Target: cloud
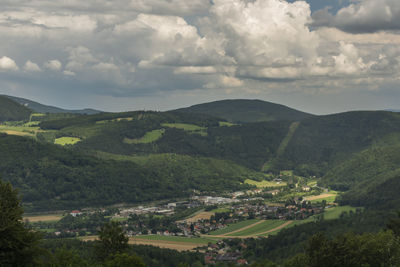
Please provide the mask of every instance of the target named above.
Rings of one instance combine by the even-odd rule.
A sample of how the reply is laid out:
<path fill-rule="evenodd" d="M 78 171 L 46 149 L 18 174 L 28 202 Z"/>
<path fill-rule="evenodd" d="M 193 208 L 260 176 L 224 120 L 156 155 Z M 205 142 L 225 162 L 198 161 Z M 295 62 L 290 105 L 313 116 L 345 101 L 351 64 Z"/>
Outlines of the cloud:
<path fill-rule="evenodd" d="M 44 65 L 44 67 L 48 69 L 53 71 L 57 71 L 61 70 L 62 66 L 62 63 L 58 60 L 51 60 L 47 61 Z"/>
<path fill-rule="evenodd" d="M 0 58 L 0 70 L 7 70 L 16 71 L 20 69 L 18 67 L 14 60 L 6 56 L 4 56 Z"/>
<path fill-rule="evenodd" d="M 272 78 L 276 76 L 273 71 L 269 71 L 265 68 L 274 68 L 278 73 L 280 68 L 285 68 L 289 66 L 303 67 L 309 64 L 316 55 L 316 51 L 319 41 L 317 35 L 309 30 L 307 25 L 311 20 L 311 14 L 309 6 L 306 2 L 300 2 L 289 3 L 285 1 L 277 0 L 266 0 L 248 1 L 234 0 L 230 1 L 222 0 L 216 0 L 211 10 L 212 15 L 210 19 L 205 21 L 208 33 L 214 38 L 218 40 L 214 43 L 220 43 L 226 56 L 230 56 L 239 67 L 238 72 L 244 73 L 250 77 L 258 77 Z"/>
<path fill-rule="evenodd" d="M 25 63 L 24 68 L 27 71 L 36 72 L 41 71 L 40 67 L 35 63 L 33 63 L 33 62 L 29 60 Z"/>
<path fill-rule="evenodd" d="M 371 33 L 381 31 L 395 31 L 400 30 L 400 1 L 396 0 L 358 0 L 351 4 L 341 9 L 334 15 L 330 14 L 327 9 L 321 10 L 314 13 L 313 16 L 314 21 L 313 26 L 318 27 L 334 27 L 346 32 L 353 33 Z"/>
<path fill-rule="evenodd" d="M 14 1 L 4 0 L 0 12 L 0 52 L 13 58 L 5 66 L 13 72 L 1 71 L 0 76 L 0 86 L 23 91 L 31 84 L 35 83 L 35 90 L 60 95 L 68 88 L 93 97 L 152 97 L 161 99 L 166 96 L 202 95 L 208 98 L 217 94 L 221 99 L 228 91 L 232 96 L 257 98 L 261 94 L 300 92 L 304 94 L 326 94 L 359 88 L 379 88 L 387 83 L 400 84 L 400 35 L 397 30 L 398 6 L 397 1 L 383 0 L 352 1 L 335 14 L 330 14 L 328 10 L 312 13 L 306 1 L 265 0 L 114 0 L 96 0 L 96 5 L 77 0 L 39 0 L 35 1 L 23 0 Z M 20 70 L 15 62 L 26 62 Z"/>
<path fill-rule="evenodd" d="M 155 14 L 172 15 L 192 15 L 200 13 L 206 13 L 211 4 L 210 1 L 204 0 L 193 0 L 189 1 L 185 0 L 168 0 L 170 1 L 162 0 L 132 0 L 130 6 L 131 8 L 139 12 Z"/>

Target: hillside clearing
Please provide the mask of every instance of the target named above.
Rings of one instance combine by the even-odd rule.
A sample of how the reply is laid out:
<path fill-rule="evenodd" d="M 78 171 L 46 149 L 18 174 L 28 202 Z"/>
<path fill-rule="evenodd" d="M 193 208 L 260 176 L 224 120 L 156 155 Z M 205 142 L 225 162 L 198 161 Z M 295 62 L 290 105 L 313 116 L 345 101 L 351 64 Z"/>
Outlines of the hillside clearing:
<path fill-rule="evenodd" d="M 134 139 L 126 138 L 124 138 L 123 142 L 127 144 L 143 144 L 152 143 L 156 141 L 162 137 L 165 131 L 164 129 L 158 129 L 146 133 L 143 137 Z"/>
<path fill-rule="evenodd" d="M 73 145 L 81 141 L 81 139 L 80 138 L 72 137 L 59 137 L 61 138 L 57 138 L 54 140 L 54 144 L 60 145 L 62 146 L 69 145 Z"/>

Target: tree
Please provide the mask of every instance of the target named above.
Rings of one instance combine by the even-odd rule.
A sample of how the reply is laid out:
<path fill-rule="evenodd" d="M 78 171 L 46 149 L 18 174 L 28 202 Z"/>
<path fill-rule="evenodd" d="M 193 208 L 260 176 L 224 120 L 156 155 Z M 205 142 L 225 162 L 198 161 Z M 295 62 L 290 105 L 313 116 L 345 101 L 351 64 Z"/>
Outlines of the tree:
<path fill-rule="evenodd" d="M 0 178 L 0 266 L 33 266 L 42 252 L 38 245 L 41 236 L 40 234 L 25 228 L 22 218 L 23 210 L 20 203 L 17 190 L 13 189 L 11 184 L 2 182 Z"/>
<path fill-rule="evenodd" d="M 108 267 L 143 267 L 145 266 L 141 258 L 139 257 L 135 254 L 131 255 L 124 253 L 122 254 L 117 254 L 111 259 L 107 261 L 106 260 L 105 266 Z"/>
<path fill-rule="evenodd" d="M 99 238 L 100 240 L 96 247 L 97 254 L 100 260 L 104 260 L 117 254 L 125 252 L 128 247 L 128 242 L 129 238 L 125 236 L 122 227 L 116 222 L 111 221 L 103 225 L 103 226 L 99 232 Z"/>

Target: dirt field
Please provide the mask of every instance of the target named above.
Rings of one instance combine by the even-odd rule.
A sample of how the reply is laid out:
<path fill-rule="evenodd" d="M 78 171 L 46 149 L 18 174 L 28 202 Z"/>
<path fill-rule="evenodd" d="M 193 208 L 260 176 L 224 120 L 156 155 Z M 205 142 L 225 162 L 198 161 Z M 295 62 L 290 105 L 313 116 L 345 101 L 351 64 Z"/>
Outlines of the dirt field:
<path fill-rule="evenodd" d="M 7 134 L 8 135 L 26 136 L 34 136 L 33 134 L 26 132 L 22 132 L 10 130 L 2 130 L 4 131 L 0 131 Z"/>
<path fill-rule="evenodd" d="M 58 215 L 54 214 L 53 215 L 49 215 L 35 216 L 31 216 L 23 217 L 23 221 L 24 220 L 28 219 L 30 223 L 31 222 L 36 222 L 43 221 L 41 222 L 52 221 L 57 221 L 61 219 L 62 217 L 62 215 Z"/>
<path fill-rule="evenodd" d="M 324 198 L 336 196 L 336 194 L 328 193 L 324 194 L 323 194 L 316 196 L 306 197 L 306 200 L 315 200 Z"/>
<path fill-rule="evenodd" d="M 190 218 L 185 220 L 181 220 L 184 221 L 186 221 L 190 223 L 196 222 L 202 219 L 210 219 L 210 217 L 216 213 L 213 212 L 201 212 Z"/>
<path fill-rule="evenodd" d="M 206 245 L 204 244 L 189 243 L 181 242 L 177 242 L 160 240 L 156 240 L 142 239 L 139 237 L 131 237 L 129 240 L 129 244 L 145 245 L 149 245 L 156 246 L 161 248 L 165 248 L 172 249 L 179 251 L 185 251 L 192 250 L 197 247 Z M 87 236 L 82 238 L 81 239 L 81 240 L 86 241 L 92 241 L 97 240 L 98 236 Z"/>
<path fill-rule="evenodd" d="M 192 250 L 195 248 L 200 246 L 204 246 L 204 244 L 187 243 L 183 242 L 175 242 L 171 241 L 155 240 L 142 239 L 135 237 L 134 238 L 130 238 L 129 243 L 130 244 L 150 245 L 155 246 L 162 248 L 175 249 L 173 250 L 182 251 Z"/>

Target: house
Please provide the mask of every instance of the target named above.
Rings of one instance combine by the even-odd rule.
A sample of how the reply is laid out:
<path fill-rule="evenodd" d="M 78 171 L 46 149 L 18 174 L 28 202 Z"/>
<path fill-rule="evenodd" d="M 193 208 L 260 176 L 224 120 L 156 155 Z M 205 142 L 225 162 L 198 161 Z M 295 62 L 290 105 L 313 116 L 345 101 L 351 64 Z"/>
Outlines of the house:
<path fill-rule="evenodd" d="M 276 189 L 275 190 L 267 191 L 266 193 L 270 194 L 274 196 L 278 194 L 280 191 L 281 190 Z"/>
<path fill-rule="evenodd" d="M 76 217 L 82 215 L 82 212 L 78 210 L 75 210 L 71 211 L 70 215 L 74 217 Z"/>
<path fill-rule="evenodd" d="M 302 189 L 302 191 L 308 192 L 312 189 L 308 186 L 303 186 Z"/>

